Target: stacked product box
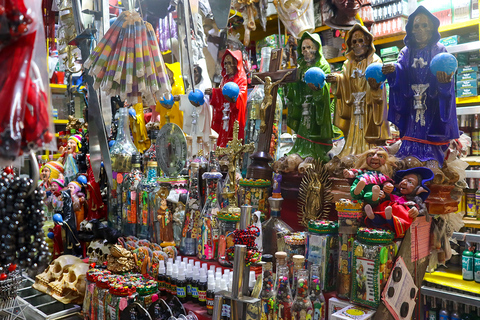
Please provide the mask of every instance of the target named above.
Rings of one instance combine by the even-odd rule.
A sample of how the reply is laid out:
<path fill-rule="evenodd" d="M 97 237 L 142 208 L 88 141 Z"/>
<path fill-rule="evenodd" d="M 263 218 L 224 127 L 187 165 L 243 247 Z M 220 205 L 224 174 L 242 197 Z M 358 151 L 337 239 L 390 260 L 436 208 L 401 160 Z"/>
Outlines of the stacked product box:
<path fill-rule="evenodd" d="M 456 97 L 459 98 L 475 96 L 478 94 L 477 85 L 478 65 L 473 65 L 469 66 L 460 66 L 457 71 L 456 84 Z"/>

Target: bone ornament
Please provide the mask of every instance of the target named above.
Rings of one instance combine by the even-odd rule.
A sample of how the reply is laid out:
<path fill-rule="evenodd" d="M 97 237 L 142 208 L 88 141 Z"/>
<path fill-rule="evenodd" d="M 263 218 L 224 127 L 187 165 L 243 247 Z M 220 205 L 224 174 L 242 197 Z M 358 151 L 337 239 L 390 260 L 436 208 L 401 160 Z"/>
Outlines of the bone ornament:
<path fill-rule="evenodd" d="M 121 273 L 130 271 L 134 269 L 135 265 L 135 261 L 133 256 L 131 252 L 124 248 L 119 245 L 113 245 L 110 250 L 110 255 L 108 255 L 107 260 L 108 263 L 107 268 L 110 271 L 114 273 Z"/>
<path fill-rule="evenodd" d="M 87 250 L 87 255 L 89 258 L 89 262 L 94 262 L 100 265 L 107 261 L 107 258 L 110 253 L 111 244 L 107 244 L 107 240 L 96 240 L 91 242 Z"/>

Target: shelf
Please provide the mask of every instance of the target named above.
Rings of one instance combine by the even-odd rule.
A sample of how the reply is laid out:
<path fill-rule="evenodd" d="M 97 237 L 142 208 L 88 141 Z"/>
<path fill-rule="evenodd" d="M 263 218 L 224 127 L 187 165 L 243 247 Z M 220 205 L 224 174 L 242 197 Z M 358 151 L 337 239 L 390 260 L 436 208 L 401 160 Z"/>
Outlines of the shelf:
<path fill-rule="evenodd" d="M 473 306 L 480 307 L 480 298 L 472 296 L 455 292 L 448 291 L 440 289 L 425 286 L 421 286 L 421 294 L 427 296 L 438 298 L 445 300 L 452 301 L 456 301 L 456 302 Z M 475 283 L 472 281 L 468 281 L 468 283 Z"/>
<path fill-rule="evenodd" d="M 480 48 L 480 41 L 471 41 L 473 42 L 469 42 L 465 43 L 446 47 L 448 53 L 452 54 L 457 53 L 464 52 L 468 52 L 477 50 L 477 52 Z"/>
<path fill-rule="evenodd" d="M 54 122 L 54 124 L 68 124 L 68 120 L 55 119 Z"/>
<path fill-rule="evenodd" d="M 50 83 L 51 92 L 54 93 L 64 93 L 67 89 L 67 85 L 61 84 L 54 84 Z"/>
<path fill-rule="evenodd" d="M 456 104 L 458 105 L 467 104 L 480 103 L 480 96 L 471 96 L 473 97 L 457 98 L 456 99 Z"/>
<path fill-rule="evenodd" d="M 314 32 L 315 33 L 316 33 L 332 29 L 328 26 L 324 25 L 325 26 L 321 26 L 315 29 Z"/>
<path fill-rule="evenodd" d="M 448 287 L 455 289 L 464 291 L 476 294 L 480 294 L 480 284 L 473 281 L 467 281 L 463 280 L 462 275 L 462 271 L 460 268 L 456 269 L 451 268 L 449 269 L 440 269 L 432 273 L 425 273 L 424 280 L 432 283 Z M 480 301 L 477 297 L 477 301 Z"/>
<path fill-rule="evenodd" d="M 390 43 L 394 42 L 403 41 L 404 37 L 405 37 L 406 33 L 403 32 L 399 34 L 390 35 L 383 38 L 375 39 L 374 41 L 374 45 L 378 45 Z"/>
<path fill-rule="evenodd" d="M 469 156 L 460 159 L 472 166 L 480 165 L 480 156 Z"/>
<path fill-rule="evenodd" d="M 464 217 L 463 220 L 465 227 L 470 228 L 474 228 L 479 229 L 480 227 L 480 220 L 477 220 L 473 218 L 470 218 Z"/>
<path fill-rule="evenodd" d="M 464 107 L 460 107 L 456 109 L 457 116 L 458 115 L 467 115 L 480 113 L 480 106 L 468 106 Z"/>
<path fill-rule="evenodd" d="M 469 27 L 478 25 L 480 21 L 479 19 L 474 19 L 467 21 L 458 23 L 450 24 L 442 26 L 439 27 L 439 31 L 440 33 L 452 31 L 455 31 L 459 29 Z"/>
<path fill-rule="evenodd" d="M 339 57 L 328 59 L 326 60 L 330 63 L 335 63 L 342 62 L 346 60 L 346 57 L 344 56 L 339 56 Z"/>
<path fill-rule="evenodd" d="M 472 243 L 480 243 L 480 234 L 466 233 L 457 232 L 453 232 L 452 238 L 462 241 L 466 241 Z M 472 220 L 474 219 L 469 218 Z"/>

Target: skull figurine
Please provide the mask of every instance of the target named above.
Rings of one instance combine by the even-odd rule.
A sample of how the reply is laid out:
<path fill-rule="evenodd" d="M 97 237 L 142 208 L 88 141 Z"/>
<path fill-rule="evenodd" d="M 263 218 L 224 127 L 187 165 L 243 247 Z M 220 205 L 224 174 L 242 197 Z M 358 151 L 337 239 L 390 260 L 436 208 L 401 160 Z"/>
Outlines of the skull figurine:
<path fill-rule="evenodd" d="M 87 250 L 87 255 L 89 258 L 89 262 L 94 262 L 98 264 L 103 264 L 107 259 L 107 257 L 110 253 L 111 244 L 107 244 L 107 240 L 95 240 L 90 243 L 90 245 Z"/>
<path fill-rule="evenodd" d="M 44 272 L 36 276 L 35 282 L 33 285 L 34 288 L 42 292 L 49 294 L 51 288 L 49 288 L 49 283 L 53 282 L 62 278 L 64 271 L 68 268 L 66 267 L 73 264 L 84 263 L 81 259 L 71 255 L 62 255 L 53 261 L 47 268 Z"/>
<path fill-rule="evenodd" d="M 63 275 L 62 279 L 57 282 L 50 283 L 50 287 L 52 287 L 52 297 L 60 301 L 65 304 L 72 303 L 77 304 L 81 304 L 84 299 L 86 284 L 85 280 L 86 274 L 89 268 L 88 264 L 82 262 L 68 266 Z"/>

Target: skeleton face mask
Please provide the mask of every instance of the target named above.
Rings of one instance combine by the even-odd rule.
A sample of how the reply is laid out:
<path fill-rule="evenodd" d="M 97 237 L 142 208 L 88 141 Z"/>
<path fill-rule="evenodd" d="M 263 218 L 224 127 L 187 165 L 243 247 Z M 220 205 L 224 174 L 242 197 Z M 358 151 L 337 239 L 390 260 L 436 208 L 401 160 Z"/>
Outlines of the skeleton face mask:
<path fill-rule="evenodd" d="M 224 68 L 227 75 L 232 76 L 236 73 L 236 67 L 235 60 L 231 55 L 227 55 L 224 60 Z"/>
<path fill-rule="evenodd" d="M 418 47 L 422 48 L 426 46 L 432 38 L 433 32 L 433 24 L 431 20 L 424 14 L 418 14 L 414 20 L 412 32 L 415 38 Z"/>
<path fill-rule="evenodd" d="M 366 55 L 370 44 L 369 41 L 365 35 L 362 31 L 358 30 L 353 33 L 352 38 L 351 44 L 356 58 L 360 60 L 365 58 Z"/>
<path fill-rule="evenodd" d="M 318 51 L 318 46 L 310 39 L 304 39 L 302 43 L 302 54 L 307 65 L 313 64 L 315 60 L 316 56 L 316 52 Z"/>

